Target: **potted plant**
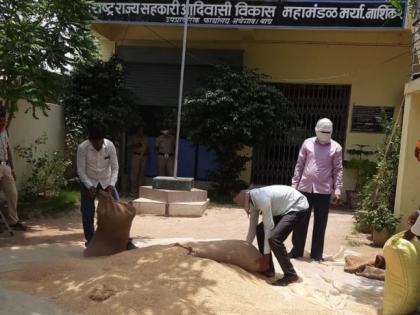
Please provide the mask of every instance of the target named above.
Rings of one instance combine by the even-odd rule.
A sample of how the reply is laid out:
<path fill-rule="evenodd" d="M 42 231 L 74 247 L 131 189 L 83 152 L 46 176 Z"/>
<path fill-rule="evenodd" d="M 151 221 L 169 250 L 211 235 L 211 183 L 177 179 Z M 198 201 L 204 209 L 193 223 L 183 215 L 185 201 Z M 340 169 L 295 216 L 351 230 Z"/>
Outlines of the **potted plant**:
<path fill-rule="evenodd" d="M 374 245 L 383 246 L 388 239 L 392 236 L 396 229 L 400 221 L 400 217 L 395 217 L 392 212 L 387 209 L 377 209 L 366 212 L 364 219 L 366 224 L 368 224 L 372 229 L 372 238 Z"/>
<path fill-rule="evenodd" d="M 371 233 L 372 231 L 371 226 L 368 224 L 367 224 L 365 219 L 367 211 L 363 210 L 357 210 L 354 216 L 354 219 L 356 223 L 356 229 L 362 233 Z"/>

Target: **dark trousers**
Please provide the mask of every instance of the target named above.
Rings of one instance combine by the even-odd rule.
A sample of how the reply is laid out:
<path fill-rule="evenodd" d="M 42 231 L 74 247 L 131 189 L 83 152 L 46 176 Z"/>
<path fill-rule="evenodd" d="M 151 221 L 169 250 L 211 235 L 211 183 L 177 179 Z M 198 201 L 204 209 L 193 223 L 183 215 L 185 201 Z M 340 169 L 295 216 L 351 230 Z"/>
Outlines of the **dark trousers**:
<path fill-rule="evenodd" d="M 287 254 L 287 252 L 284 242 L 294 228 L 305 216 L 306 211 L 293 211 L 281 216 L 274 216 L 273 218 L 275 226 L 269 239 L 269 243 L 271 247 L 271 251 L 273 252 L 281 267 L 285 276 L 290 275 L 294 276 L 297 275 L 295 270 Z M 257 227 L 256 233 L 259 250 L 263 255 L 264 252 L 264 239 L 265 235 L 262 221 Z M 274 268 L 272 256 L 270 252 L 270 263 L 268 271 L 274 272 Z"/>
<path fill-rule="evenodd" d="M 81 188 L 81 207 L 82 221 L 85 239 L 88 243 L 92 239 L 94 232 L 94 226 L 95 206 L 94 201 L 95 203 L 95 198 L 91 198 L 88 190 L 82 182 L 80 186 Z M 119 196 L 117 191 L 114 187 L 113 194 L 113 198 L 117 201 L 119 200 Z M 99 183 L 96 189 L 105 190 Z"/>
<path fill-rule="evenodd" d="M 307 236 L 307 232 L 312 210 L 314 210 L 314 220 L 312 241 L 310 257 L 317 260 L 321 260 L 323 256 L 324 243 L 325 233 L 327 225 L 330 201 L 331 194 L 322 194 L 301 192 L 307 197 L 309 204 L 309 208 L 305 214 L 305 218 L 294 229 L 292 238 L 293 248 L 291 252 L 291 257 L 302 257 L 304 253 L 304 249 Z"/>

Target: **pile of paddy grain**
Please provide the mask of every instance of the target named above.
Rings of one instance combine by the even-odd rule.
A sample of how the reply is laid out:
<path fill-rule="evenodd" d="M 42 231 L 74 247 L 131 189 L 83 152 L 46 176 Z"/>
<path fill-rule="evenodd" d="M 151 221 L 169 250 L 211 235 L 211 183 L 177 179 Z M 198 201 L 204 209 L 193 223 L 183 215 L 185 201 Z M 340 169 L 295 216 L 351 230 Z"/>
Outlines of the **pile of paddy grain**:
<path fill-rule="evenodd" d="M 88 259 L 80 258 L 73 258 L 51 263 L 34 266 L 23 270 L 1 274 L 1 280 L 7 287 L 32 294 L 52 298 L 62 310 L 80 314 L 111 315 L 119 314 L 130 315 L 143 314 L 147 315 L 208 314 L 239 314 L 243 315 L 254 314 L 276 315 L 281 314 L 335 314 L 336 312 L 297 297 L 293 296 L 287 288 L 273 287 L 264 279 L 247 272 L 238 267 L 188 255 L 188 250 L 181 247 L 168 245 L 170 246 L 154 246 L 123 252 L 114 256 Z"/>

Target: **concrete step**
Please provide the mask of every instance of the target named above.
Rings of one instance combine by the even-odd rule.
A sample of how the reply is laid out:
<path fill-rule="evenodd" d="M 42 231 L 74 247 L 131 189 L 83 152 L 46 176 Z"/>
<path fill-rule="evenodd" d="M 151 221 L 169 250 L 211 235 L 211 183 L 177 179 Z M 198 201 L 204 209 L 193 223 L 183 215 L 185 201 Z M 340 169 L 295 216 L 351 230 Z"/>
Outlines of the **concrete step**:
<path fill-rule="evenodd" d="M 165 216 L 166 215 L 170 216 L 193 217 L 198 217 L 202 216 L 204 212 L 207 208 L 209 204 L 210 200 L 193 202 L 184 202 L 168 203 L 145 198 L 139 198 L 133 201 L 133 205 L 136 209 L 137 214 L 148 214 Z"/>
<path fill-rule="evenodd" d="M 203 202 L 207 200 L 207 191 L 205 190 L 197 189 L 193 188 L 193 189 L 189 191 L 185 190 L 175 190 L 155 189 L 151 186 L 140 186 L 139 189 L 139 198 L 145 198 L 158 201 L 170 203 L 181 202 Z"/>
<path fill-rule="evenodd" d="M 205 201 L 191 202 L 186 202 L 170 203 L 168 206 L 168 212 L 169 216 L 192 217 L 201 217 L 207 208 L 210 202 L 209 198 Z"/>
<path fill-rule="evenodd" d="M 147 214 L 160 215 L 165 216 L 166 214 L 166 208 L 167 203 L 150 199 L 144 198 L 138 198 L 133 201 L 133 206 L 135 207 L 137 215 L 138 214 Z"/>

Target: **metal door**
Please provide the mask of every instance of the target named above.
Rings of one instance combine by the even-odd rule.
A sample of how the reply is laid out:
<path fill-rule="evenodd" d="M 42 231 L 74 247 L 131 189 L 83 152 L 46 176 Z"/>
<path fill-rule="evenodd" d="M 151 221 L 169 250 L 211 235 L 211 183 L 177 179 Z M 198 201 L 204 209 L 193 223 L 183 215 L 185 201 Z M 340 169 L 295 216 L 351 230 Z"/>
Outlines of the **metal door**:
<path fill-rule="evenodd" d="M 314 128 L 318 119 L 325 117 L 331 119 L 334 125 L 333 139 L 343 145 L 345 141 L 347 117 L 351 87 L 348 85 L 326 85 L 280 84 L 276 84 L 297 112 L 299 119 L 294 125 L 293 129 L 288 130 L 284 136 L 276 136 L 262 144 L 254 147 L 252 165 L 252 183 L 258 185 L 283 184 L 290 185 L 299 150 L 302 143 L 306 138 L 315 136 Z"/>

